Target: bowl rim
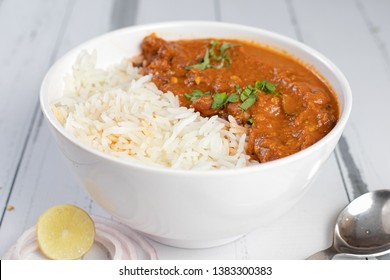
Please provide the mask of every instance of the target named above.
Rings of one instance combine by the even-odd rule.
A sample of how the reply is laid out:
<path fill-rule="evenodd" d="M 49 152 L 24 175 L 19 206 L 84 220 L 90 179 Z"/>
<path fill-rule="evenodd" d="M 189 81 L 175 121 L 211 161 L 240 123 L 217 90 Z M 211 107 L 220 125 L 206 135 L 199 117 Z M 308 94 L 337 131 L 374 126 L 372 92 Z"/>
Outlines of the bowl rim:
<path fill-rule="evenodd" d="M 54 128 L 58 132 L 69 141 L 80 148 L 94 155 L 119 164 L 145 171 L 185 176 L 202 175 L 212 176 L 229 175 L 235 175 L 256 172 L 274 168 L 277 166 L 282 166 L 299 160 L 311 154 L 320 149 L 334 138 L 341 135 L 348 120 L 352 109 L 352 94 L 350 86 L 345 76 L 339 68 L 329 59 L 321 53 L 309 46 L 287 36 L 274 32 L 260 28 L 234 23 L 206 21 L 168 21 L 166 22 L 160 22 L 130 26 L 111 31 L 95 37 L 78 45 L 67 52 L 54 62 L 45 75 L 40 88 L 40 107 L 45 117 Z M 127 161 L 113 156 L 93 148 L 77 139 L 74 135 L 67 131 L 56 119 L 51 111 L 49 103 L 47 99 L 47 87 L 49 76 L 57 64 L 76 51 L 82 50 L 84 46 L 89 45 L 106 37 L 110 37 L 122 33 L 148 31 L 171 28 L 180 27 L 205 27 L 210 26 L 224 28 L 229 28 L 243 30 L 274 38 L 287 44 L 295 47 L 314 57 L 330 70 L 337 79 L 342 88 L 343 96 L 342 107 L 339 99 L 339 104 L 341 111 L 339 120 L 329 133 L 312 145 L 300 151 L 286 157 L 263 163 L 236 168 L 229 168 L 205 170 L 189 169 L 180 169 L 155 165 L 148 165 L 148 163 Z M 294 55 L 291 56 L 300 59 Z"/>

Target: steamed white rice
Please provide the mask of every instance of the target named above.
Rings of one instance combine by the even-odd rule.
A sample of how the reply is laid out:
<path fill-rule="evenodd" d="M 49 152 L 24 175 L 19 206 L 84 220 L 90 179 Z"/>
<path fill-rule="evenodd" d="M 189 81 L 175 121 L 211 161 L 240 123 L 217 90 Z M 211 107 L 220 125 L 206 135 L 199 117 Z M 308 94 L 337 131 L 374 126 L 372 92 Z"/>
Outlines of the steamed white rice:
<path fill-rule="evenodd" d="M 73 72 L 65 78 L 65 86 L 63 97 L 52 104 L 52 109 L 57 119 L 66 129 L 82 142 L 98 150 L 127 161 L 135 161 L 147 164 L 182 169 L 212 169 L 241 167 L 251 164 L 249 156 L 245 154 L 246 142 L 246 131 L 244 127 L 237 125 L 233 117 L 229 117 L 229 122 L 215 116 L 208 118 L 201 117 L 199 113 L 184 107 L 180 107 L 178 99 L 171 92 L 163 93 L 151 81 L 151 76 L 142 76 L 137 68 L 132 67 L 130 60 L 126 59 L 120 64 L 112 66 L 105 70 L 96 68 L 96 51 L 91 54 L 82 51 L 73 67 Z"/>

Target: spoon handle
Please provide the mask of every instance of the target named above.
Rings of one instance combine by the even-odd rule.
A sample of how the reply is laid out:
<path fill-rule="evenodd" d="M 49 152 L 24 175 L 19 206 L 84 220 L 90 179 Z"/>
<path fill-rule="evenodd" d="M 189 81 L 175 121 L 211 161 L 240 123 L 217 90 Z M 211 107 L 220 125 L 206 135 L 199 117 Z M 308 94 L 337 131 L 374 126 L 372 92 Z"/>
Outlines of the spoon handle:
<path fill-rule="evenodd" d="M 331 247 L 322 251 L 320 251 L 312 255 L 305 260 L 332 260 L 335 255 L 339 254 L 333 247 L 332 245 Z"/>

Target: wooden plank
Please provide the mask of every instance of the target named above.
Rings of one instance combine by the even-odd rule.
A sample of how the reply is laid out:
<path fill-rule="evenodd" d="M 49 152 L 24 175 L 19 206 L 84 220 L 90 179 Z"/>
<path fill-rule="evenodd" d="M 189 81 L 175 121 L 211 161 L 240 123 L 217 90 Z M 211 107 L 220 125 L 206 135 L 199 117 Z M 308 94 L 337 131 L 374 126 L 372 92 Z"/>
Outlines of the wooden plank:
<path fill-rule="evenodd" d="M 252 26 L 276 32 L 287 36 L 296 38 L 297 34 L 293 23 L 289 7 L 284 1 L 275 1 L 259 0 L 255 1 L 251 0 L 242 0 L 238 1 L 234 0 L 222 0 L 218 1 L 221 11 L 220 17 L 222 21 L 232 22 L 240 24 Z"/>
<path fill-rule="evenodd" d="M 75 1 L 74 5 L 65 25 L 63 38 L 58 49 L 55 50 L 55 60 L 62 56 L 66 52 L 80 44 L 92 38 L 105 33 L 111 29 L 111 17 L 114 1 L 96 0 L 84 0 L 82 1 Z M 54 64 L 54 61 L 50 62 Z"/>
<path fill-rule="evenodd" d="M 138 2 L 138 9 L 136 21 L 138 25 L 139 24 L 167 21 L 194 20 L 215 20 L 215 16 L 216 14 L 214 1 L 204 0 L 199 0 L 195 1 L 189 0 L 183 0 L 179 1 L 175 0 L 166 0 L 162 1 L 154 0 L 143 0 Z"/>
<path fill-rule="evenodd" d="M 382 56 L 383 60 L 386 64 L 387 75 L 390 77 L 390 25 L 389 21 L 390 1 L 386 0 L 376 0 L 368 1 L 356 0 L 355 2 L 358 9 L 365 22 L 368 29 L 376 45 Z"/>
<path fill-rule="evenodd" d="M 385 188 L 390 188 L 390 175 L 387 162 L 390 155 L 388 144 L 390 140 L 390 132 L 387 113 L 390 102 L 390 95 L 386 93 L 390 87 L 390 77 L 388 73 L 388 66 L 375 40 L 374 36 L 355 1 L 333 1 L 331 5 L 326 1 L 315 1 L 304 0 L 293 2 L 305 42 L 322 52 L 338 65 L 347 77 L 352 87 L 354 100 L 353 110 L 350 121 L 344 134 L 344 146 L 339 146 L 339 156 L 348 188 L 351 197 L 356 197 L 366 190 Z M 375 9 L 379 12 L 381 10 L 388 11 L 389 3 L 384 1 L 378 1 Z M 387 24 L 383 21 L 383 26 L 390 26 L 387 18 Z"/>
<path fill-rule="evenodd" d="M 0 193 L 0 203 L 1 215 L 7 202 L 20 163 L 20 159 L 23 153 L 32 122 L 38 109 L 37 104 L 41 80 L 50 62 L 52 52 L 45 50 L 50 50 L 56 46 L 61 35 L 63 20 L 70 8 L 68 1 L 28 1 L 16 0 L 14 1 L 4 1 L 0 8 L 0 34 L 2 41 L 0 48 L 0 84 L 2 101 L 0 103 L 0 130 L 2 134 L 0 138 Z"/>
<path fill-rule="evenodd" d="M 28 144 L 13 190 L 9 204 L 15 208 L 11 211 L 7 211 L 2 223 L 0 230 L 0 255 L 2 255 L 16 240 L 25 230 L 35 224 L 40 214 L 50 207 L 57 204 L 64 203 L 70 203 L 81 206 L 86 209 L 90 202 L 89 198 L 76 183 L 69 171 L 53 140 L 52 136 L 49 132 L 46 125 L 42 125 L 42 129 L 37 129 L 40 125 L 40 121 L 38 118 L 33 127 L 35 132 Z"/>
<path fill-rule="evenodd" d="M 110 29 L 113 30 L 120 28 L 121 28 L 132 25 L 135 23 L 138 11 L 138 6 L 140 1 L 136 0 L 132 0 L 128 1 L 124 0 L 113 0 L 111 15 L 110 20 Z"/>
<path fill-rule="evenodd" d="M 35 121 L 31 125 L 30 133 L 17 176 L 13 184 L 13 189 L 9 202 L 15 209 L 5 213 L 0 230 L 0 255 L 2 255 L 24 230 L 34 224 L 41 213 L 50 206 L 60 203 L 73 203 L 82 207 L 94 214 L 108 215 L 94 204 L 82 189 L 78 186 L 69 170 L 64 164 L 61 154 L 55 144 L 46 124 L 42 119 L 42 113 L 38 111 L 35 116 Z M 59 39 L 59 43 L 46 46 L 42 45 L 35 50 L 37 57 L 47 56 L 50 58 L 45 65 L 42 65 L 42 73 L 30 70 L 30 79 L 36 83 L 35 98 L 25 105 L 33 108 L 32 104 L 38 101 L 39 87 L 44 73 L 57 57 L 71 48 L 92 37 L 110 30 L 112 2 L 87 0 L 71 3 L 70 12 L 61 18 L 61 31 L 57 30 L 48 36 L 54 38 L 56 34 L 63 34 Z M 32 15 L 36 18 L 30 21 L 37 20 L 45 15 L 38 13 L 42 9 L 44 14 L 48 13 L 42 3 L 37 8 L 38 12 Z M 35 59 L 31 64 L 31 68 L 38 68 L 42 62 Z M 28 50 L 29 46 L 23 46 L 24 50 Z M 54 23 L 46 23 L 46 25 L 54 25 Z M 90 10 L 92 4 L 94 8 Z"/>

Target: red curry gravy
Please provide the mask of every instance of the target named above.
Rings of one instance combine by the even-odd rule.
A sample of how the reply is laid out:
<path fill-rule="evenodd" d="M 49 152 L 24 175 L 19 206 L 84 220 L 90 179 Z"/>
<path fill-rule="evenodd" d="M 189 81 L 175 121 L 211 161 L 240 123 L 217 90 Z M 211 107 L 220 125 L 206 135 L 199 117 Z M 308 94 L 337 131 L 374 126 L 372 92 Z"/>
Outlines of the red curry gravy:
<path fill-rule="evenodd" d="M 154 82 L 160 90 L 172 92 L 177 95 L 182 106 L 191 107 L 205 117 L 216 115 L 226 119 L 229 114 L 240 124 L 248 127 L 248 141 L 247 152 L 254 160 L 265 162 L 281 158 L 297 152 L 313 144 L 325 136 L 335 125 L 339 117 L 339 107 L 334 91 L 320 75 L 291 56 L 254 43 L 239 40 L 223 39 L 205 39 L 166 41 L 153 34 L 144 38 L 141 47 L 143 53 L 132 63 L 142 67 L 145 74 L 152 74 Z"/>

